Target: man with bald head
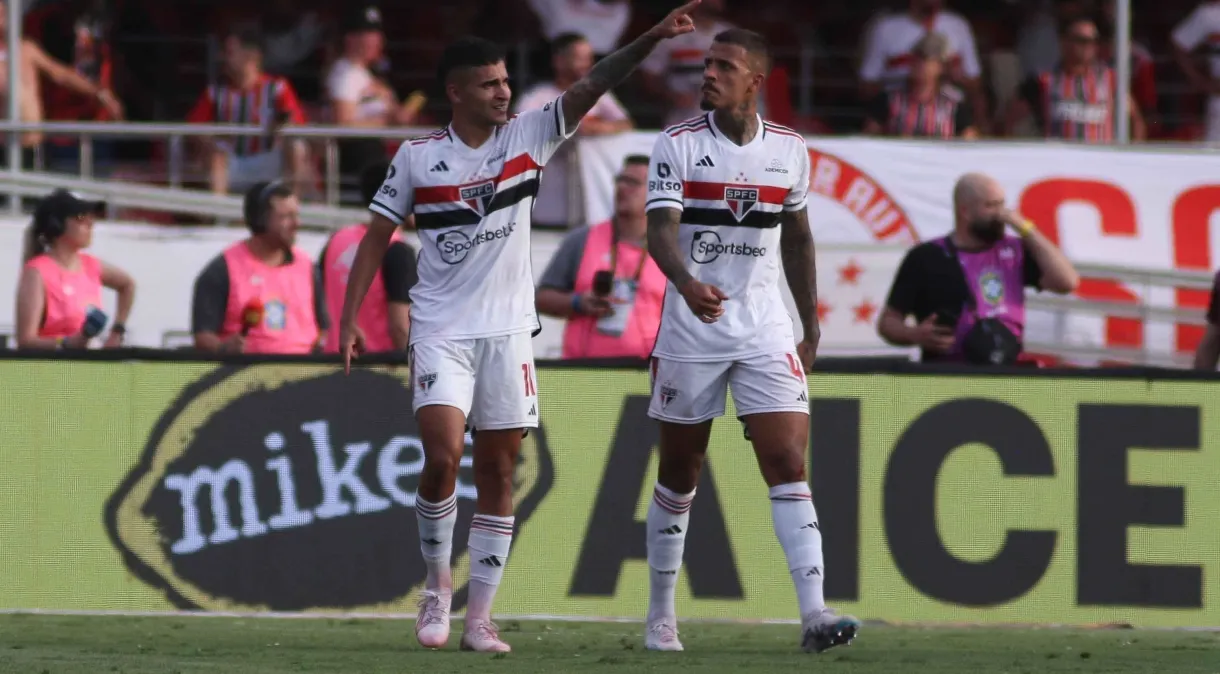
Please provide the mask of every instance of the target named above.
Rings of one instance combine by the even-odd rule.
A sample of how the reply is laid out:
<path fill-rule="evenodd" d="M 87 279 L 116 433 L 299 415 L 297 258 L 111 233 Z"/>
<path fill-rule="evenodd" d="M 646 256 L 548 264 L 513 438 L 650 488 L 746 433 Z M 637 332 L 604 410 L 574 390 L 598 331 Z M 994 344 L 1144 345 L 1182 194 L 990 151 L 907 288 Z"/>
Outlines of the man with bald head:
<path fill-rule="evenodd" d="M 1080 277 L 1064 254 L 1029 221 L 1005 206 L 1005 193 L 997 181 L 981 173 L 968 173 L 959 179 L 953 193 L 955 224 L 950 235 L 919 244 L 908 252 L 899 269 L 877 327 L 882 339 L 896 346 L 919 346 L 923 362 L 965 362 L 979 364 L 1014 364 L 1021 350 L 1024 324 L 1024 286 L 1065 294 L 1076 290 Z"/>

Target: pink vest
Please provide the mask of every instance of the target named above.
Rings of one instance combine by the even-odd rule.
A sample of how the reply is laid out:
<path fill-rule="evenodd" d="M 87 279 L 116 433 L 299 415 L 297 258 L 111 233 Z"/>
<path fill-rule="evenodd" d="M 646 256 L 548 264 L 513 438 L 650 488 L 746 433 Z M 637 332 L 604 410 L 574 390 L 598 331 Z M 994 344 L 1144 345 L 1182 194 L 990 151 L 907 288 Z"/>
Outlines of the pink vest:
<path fill-rule="evenodd" d="M 37 270 L 43 282 L 45 303 L 43 320 L 38 333 L 39 337 L 52 339 L 80 334 L 89 306 L 101 308 L 101 261 L 89 255 L 80 254 L 80 269 L 75 271 L 66 270 L 48 255 L 39 255 L 25 264 Z"/>
<path fill-rule="evenodd" d="M 226 312 L 221 338 L 241 332 L 243 312 L 252 300 L 260 299 L 265 309 L 262 323 L 252 328 L 246 337 L 244 352 L 274 354 L 306 354 L 311 352 L 319 333 L 315 317 L 312 262 L 306 252 L 298 248 L 292 250 L 292 263 L 274 267 L 268 266 L 251 253 L 244 241 L 227 248 L 224 253 L 230 280 Z"/>
<path fill-rule="evenodd" d="M 563 358 L 600 358 L 629 357 L 645 359 L 651 354 L 658 331 L 667 280 L 652 259 L 648 257 L 639 276 L 635 303 L 623 334 L 618 337 L 605 335 L 597 330 L 597 318 L 577 315 L 570 318 L 566 324 L 563 343 Z M 613 226 L 611 222 L 605 222 L 590 228 L 574 286 L 574 292 L 579 295 L 591 291 L 595 272 L 609 268 L 613 241 Z M 616 278 L 632 278 L 638 268 L 644 251 L 632 245 L 621 243 L 617 247 Z"/>
<path fill-rule="evenodd" d="M 367 230 L 367 226 L 362 223 L 341 229 L 335 233 L 327 246 L 323 265 L 324 283 L 329 313 L 333 320 L 338 320 L 342 313 L 349 275 L 355 259 L 357 248 Z M 379 267 L 357 317 L 357 324 L 365 336 L 368 352 L 386 352 L 394 350 L 388 319 L 388 304 L 383 275 Z M 339 349 L 339 330 L 331 330 L 327 336 L 325 352 L 337 353 Z M 391 243 L 401 240 L 400 233 L 396 230 L 391 239 Z"/>

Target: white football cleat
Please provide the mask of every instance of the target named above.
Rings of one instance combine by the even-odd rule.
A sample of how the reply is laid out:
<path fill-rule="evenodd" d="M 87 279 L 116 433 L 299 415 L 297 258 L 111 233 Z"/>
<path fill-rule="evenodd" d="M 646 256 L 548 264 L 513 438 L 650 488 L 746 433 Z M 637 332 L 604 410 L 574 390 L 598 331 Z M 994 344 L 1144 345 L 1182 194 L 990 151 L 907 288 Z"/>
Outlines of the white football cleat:
<path fill-rule="evenodd" d="M 450 633 L 450 617 L 451 593 L 443 590 L 439 591 L 424 590 L 418 603 L 419 611 L 415 629 L 418 641 L 423 647 L 436 649 L 444 647 L 448 640 Z"/>
<path fill-rule="evenodd" d="M 645 645 L 647 650 L 676 652 L 685 650 L 679 638 L 675 618 L 661 618 L 648 623 L 645 635 Z"/>
<path fill-rule="evenodd" d="M 511 647 L 500 639 L 498 635 L 498 627 L 489 620 L 466 618 L 465 627 L 460 644 L 460 649 L 467 651 L 498 653 L 507 653 L 511 651 Z"/>
<path fill-rule="evenodd" d="M 836 646 L 850 645 L 857 635 L 861 625 L 857 618 L 847 615 L 840 615 L 832 609 L 825 608 L 806 615 L 802 622 L 802 649 L 806 652 L 820 653 Z"/>

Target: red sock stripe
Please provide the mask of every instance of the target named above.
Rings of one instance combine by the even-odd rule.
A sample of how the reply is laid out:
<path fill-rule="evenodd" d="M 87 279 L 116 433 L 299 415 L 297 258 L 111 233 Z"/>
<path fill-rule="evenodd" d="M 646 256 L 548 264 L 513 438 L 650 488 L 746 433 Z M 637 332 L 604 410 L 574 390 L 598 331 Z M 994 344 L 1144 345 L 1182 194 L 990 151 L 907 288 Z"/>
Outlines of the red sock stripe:
<path fill-rule="evenodd" d="M 457 508 L 457 504 L 455 500 L 446 509 L 435 511 L 430 511 L 417 508 L 416 510 L 419 516 L 431 520 L 438 520 L 454 514 Z"/>
<path fill-rule="evenodd" d="M 428 519 L 440 519 L 455 511 L 457 507 L 456 494 L 443 502 L 435 504 L 422 500 L 417 497 L 415 507 L 416 511 L 422 516 Z"/>
<path fill-rule="evenodd" d="M 472 519 L 471 528 L 499 535 L 508 536 L 513 536 L 514 523 L 504 523 L 476 516 Z"/>
<path fill-rule="evenodd" d="M 672 498 L 663 493 L 659 490 L 654 489 L 654 501 L 663 509 L 673 514 L 681 515 L 689 511 L 694 498 L 690 498 L 680 501 Z"/>

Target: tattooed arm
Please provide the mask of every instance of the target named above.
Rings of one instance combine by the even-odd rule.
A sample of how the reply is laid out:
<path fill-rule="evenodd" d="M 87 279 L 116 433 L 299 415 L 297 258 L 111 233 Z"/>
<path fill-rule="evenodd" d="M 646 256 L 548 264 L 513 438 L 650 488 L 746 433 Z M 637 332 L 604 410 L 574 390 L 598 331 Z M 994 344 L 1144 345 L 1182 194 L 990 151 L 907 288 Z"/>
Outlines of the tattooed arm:
<path fill-rule="evenodd" d="M 657 208 L 647 212 L 647 252 L 668 279 L 680 290 L 691 280 L 692 276 L 686 267 L 678 242 L 679 225 L 681 212 L 671 208 Z"/>
<path fill-rule="evenodd" d="M 802 326 L 801 340 L 816 343 L 820 336 L 817 314 L 817 292 L 814 242 L 808 220 L 807 207 L 792 211 L 784 211 L 781 216 L 780 252 L 786 280 L 793 297 Z"/>
<path fill-rule="evenodd" d="M 672 12 L 659 23 L 633 42 L 604 58 L 583 78 L 570 87 L 562 96 L 562 106 L 565 128 L 574 128 L 600 98 L 612 88 L 620 83 L 643 62 L 661 40 L 668 39 L 694 30 L 694 24 L 689 14 L 701 1 L 693 0 Z"/>

